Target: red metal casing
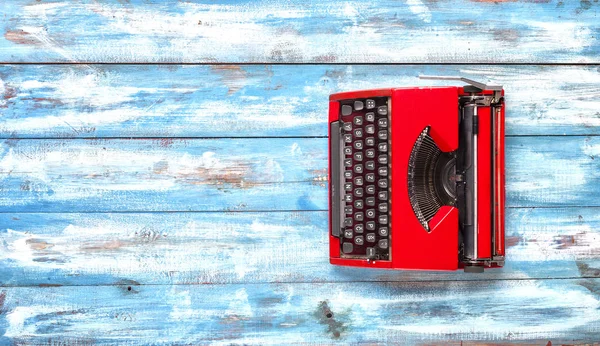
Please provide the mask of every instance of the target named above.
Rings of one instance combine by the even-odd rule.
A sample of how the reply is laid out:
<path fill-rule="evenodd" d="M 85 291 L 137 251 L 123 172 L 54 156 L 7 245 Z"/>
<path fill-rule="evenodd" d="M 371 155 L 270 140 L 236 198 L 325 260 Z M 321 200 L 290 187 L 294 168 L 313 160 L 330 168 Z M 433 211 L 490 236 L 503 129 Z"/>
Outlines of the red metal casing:
<path fill-rule="evenodd" d="M 424 270 L 454 270 L 464 267 L 459 258 L 458 239 L 459 225 L 457 208 L 443 206 L 430 222 L 430 232 L 425 231 L 414 214 L 408 195 L 408 161 L 415 140 L 426 126 L 431 126 L 430 135 L 442 151 L 449 152 L 458 149 L 459 125 L 459 97 L 465 95 L 464 89 L 460 87 L 421 87 L 413 88 L 378 89 L 338 93 L 330 95 L 329 123 L 339 120 L 339 100 L 389 96 L 390 121 L 391 175 L 390 201 L 391 205 L 390 224 L 391 257 L 389 261 L 341 258 L 340 253 L 340 240 L 331 235 L 331 204 L 330 209 L 330 263 L 338 265 L 395 269 Z M 478 249 L 481 259 L 491 259 L 492 253 L 504 256 L 504 106 L 495 110 L 496 116 L 492 125 L 491 107 L 479 107 L 478 115 L 480 123 L 478 161 L 484 165 L 478 169 L 478 211 L 480 215 L 478 225 Z M 497 230 L 492 244 L 492 228 Z M 495 190 L 494 200 L 490 199 L 493 186 Z M 496 149 L 494 154 L 491 150 L 492 142 Z M 331 173 L 331 157 L 328 168 Z M 498 266 L 492 262 L 490 267 Z M 484 95 L 491 94 L 485 90 Z"/>

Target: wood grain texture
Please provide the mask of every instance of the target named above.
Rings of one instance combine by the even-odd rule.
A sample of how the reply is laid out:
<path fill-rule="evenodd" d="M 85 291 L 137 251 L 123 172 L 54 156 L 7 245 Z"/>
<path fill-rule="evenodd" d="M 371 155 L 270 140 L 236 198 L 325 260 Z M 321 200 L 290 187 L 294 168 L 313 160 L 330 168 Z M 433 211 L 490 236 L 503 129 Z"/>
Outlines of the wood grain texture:
<path fill-rule="evenodd" d="M 597 35 L 600 25 L 597 16 L 599 5 L 596 1 L 475 1 L 461 0 L 447 1 L 413 0 L 400 2 L 388 0 L 368 1 L 239 1 L 220 1 L 150 2 L 141 0 L 80 2 L 70 1 L 52 3 L 21 0 L 3 2 L 0 9 L 3 34 L 0 43 L 0 61 L 7 62 L 209 62 L 296 62 L 303 63 L 404 62 L 452 63 L 461 62 L 524 62 L 529 63 L 544 62 L 599 62 L 600 46 Z"/>
<path fill-rule="evenodd" d="M 410 66 L 260 65 L 256 66 L 222 65 L 203 66 L 109 65 L 13 65 L 0 67 L 0 138 L 91 138 L 114 137 L 204 137 L 325 136 L 328 94 L 355 89 L 418 85 L 431 85 L 433 81 L 422 81 L 417 78 L 419 74 L 442 75 L 460 75 L 504 85 L 509 105 L 506 115 L 507 135 L 600 135 L 600 66 Z M 451 81 L 433 84 L 457 85 Z"/>
<path fill-rule="evenodd" d="M 600 328 L 599 295 L 600 279 L 568 280 L 512 280 L 465 282 L 340 283 L 326 284 L 190 285 L 153 286 L 124 283 L 112 286 L 56 287 L 21 287 L 1 289 L 3 312 L 0 316 L 0 342 L 23 344 L 75 344 L 79 345 L 127 343 L 132 345 L 147 344 L 287 344 L 412 344 L 452 342 L 458 346 L 462 340 L 495 343 L 500 341 L 536 344 L 597 342 Z"/>
<path fill-rule="evenodd" d="M 225 211 L 280 210 L 327 210 L 327 138 L 254 138 L 249 139 L 141 139 L 5 140 L 0 148 L 0 205 L 5 212 L 97 212 L 126 211 Z M 507 207 L 600 206 L 598 195 L 600 138 L 594 136 L 536 137 L 511 137 L 506 140 Z"/>
<path fill-rule="evenodd" d="M 520 208 L 507 210 L 507 256 L 509 260 L 504 268 L 475 275 L 453 272 L 390 271 L 332 266 L 328 264 L 327 212 L 161 213 L 0 213 L 0 287 L 63 285 L 121 285 L 128 282 L 135 285 L 228 284 L 360 282 L 451 281 L 592 278 L 600 277 L 600 208 Z"/>

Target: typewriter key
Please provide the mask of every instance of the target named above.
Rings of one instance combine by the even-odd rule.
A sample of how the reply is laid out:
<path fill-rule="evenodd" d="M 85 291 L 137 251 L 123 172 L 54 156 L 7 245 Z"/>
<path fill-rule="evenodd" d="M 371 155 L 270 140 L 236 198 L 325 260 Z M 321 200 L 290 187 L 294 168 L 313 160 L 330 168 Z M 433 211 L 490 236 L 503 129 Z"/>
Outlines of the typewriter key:
<path fill-rule="evenodd" d="M 341 111 L 343 116 L 347 116 L 351 114 L 352 112 L 352 107 L 348 105 L 342 105 L 342 107 Z"/>
<path fill-rule="evenodd" d="M 357 221 L 362 222 L 364 219 L 364 214 L 362 212 L 358 212 L 354 214 L 354 219 Z"/>
<path fill-rule="evenodd" d="M 351 243 L 343 243 L 343 252 L 346 253 L 352 253 L 353 251 L 353 244 Z"/>
<path fill-rule="evenodd" d="M 355 101 L 354 104 L 354 109 L 357 111 L 359 111 L 363 109 L 364 107 L 364 105 L 362 101 Z"/>
<path fill-rule="evenodd" d="M 361 236 L 356 236 L 354 239 L 354 243 L 357 245 L 362 245 L 364 242 L 364 238 Z"/>

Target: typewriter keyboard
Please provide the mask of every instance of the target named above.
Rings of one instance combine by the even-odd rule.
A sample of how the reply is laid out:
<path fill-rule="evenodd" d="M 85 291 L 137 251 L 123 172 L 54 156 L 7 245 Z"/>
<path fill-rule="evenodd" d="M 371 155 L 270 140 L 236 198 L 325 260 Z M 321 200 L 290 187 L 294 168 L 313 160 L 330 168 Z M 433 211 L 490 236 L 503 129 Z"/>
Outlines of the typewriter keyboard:
<path fill-rule="evenodd" d="M 340 114 L 342 161 L 341 166 L 342 177 L 340 177 L 342 202 L 343 207 L 340 238 L 342 256 L 347 257 L 388 260 L 390 244 L 390 161 L 388 97 L 347 100 L 340 102 Z"/>

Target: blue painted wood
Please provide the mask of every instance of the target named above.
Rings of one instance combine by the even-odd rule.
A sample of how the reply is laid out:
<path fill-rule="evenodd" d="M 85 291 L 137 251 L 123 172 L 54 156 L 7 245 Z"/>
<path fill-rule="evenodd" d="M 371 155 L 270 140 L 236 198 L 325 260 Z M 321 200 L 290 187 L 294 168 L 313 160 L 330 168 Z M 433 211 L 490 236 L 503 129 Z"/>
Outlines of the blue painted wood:
<path fill-rule="evenodd" d="M 600 215 L 598 208 L 524 208 L 507 210 L 507 262 L 504 268 L 475 275 L 453 272 L 390 271 L 332 266 L 328 264 L 327 212 L 159 213 L 0 213 L 0 283 L 2 287 L 52 285 L 113 285 L 128 282 L 138 285 L 225 284 L 287 283 L 310 282 L 350 282 L 357 281 L 408 282 L 545 279 L 597 277 L 599 273 L 589 268 L 600 268 Z"/>
<path fill-rule="evenodd" d="M 598 295 L 599 279 L 567 280 L 511 280 L 464 282 L 441 282 L 347 283 L 325 284 L 316 283 L 233 285 L 138 285 L 127 283 L 111 286 L 75 287 L 22 287 L 1 289 L 4 313 L 0 317 L 0 342 L 24 344 L 106 344 L 125 343 L 133 345 L 150 344 L 357 344 L 410 344 L 476 341 L 489 343 L 522 341 L 531 344 L 591 343 L 597 341 L 600 322 Z"/>
<path fill-rule="evenodd" d="M 600 84 L 600 68 L 596 66 L 433 66 L 271 65 L 151 66 L 111 65 L 0 65 L 0 138 L 32 138 L 171 137 L 326 136 L 327 97 L 331 93 L 359 88 L 373 88 L 387 86 L 431 85 L 432 81 L 422 81 L 417 78 L 419 74 L 442 75 L 460 75 L 504 85 L 509 103 L 506 126 L 508 135 L 526 135 L 599 134 Z M 453 81 L 433 83 L 437 85 L 456 85 Z"/>
<path fill-rule="evenodd" d="M 322 138 L 255 138 L 251 139 L 173 139 L 35 140 L 7 140 L 2 143 L 0 155 L 0 205 L 5 212 L 96 212 L 125 211 L 236 211 L 269 210 L 327 210 L 327 140 Z M 600 138 L 579 136 L 537 137 L 511 137 L 506 139 L 506 201 L 508 207 L 600 206 L 599 190 L 600 162 L 596 158 L 600 153 Z"/>
<path fill-rule="evenodd" d="M 600 264 L 598 241 L 598 123 L 599 65 L 578 66 L 506 65 L 483 66 L 477 63 L 600 63 L 598 1 L 533 1 L 339 1 L 329 2 L 281 1 L 151 2 L 147 1 L 43 2 L 19 0 L 0 2 L 0 62 L 64 62 L 68 65 L 0 65 L 0 138 L 44 138 L 3 140 L 0 150 L 0 344 L 408 344 L 525 342 L 531 344 L 599 342 Z M 327 262 L 326 213 L 326 143 L 325 136 L 326 99 L 330 92 L 371 87 L 431 84 L 416 80 L 418 73 L 466 76 L 505 84 L 509 107 L 507 114 L 507 266 L 478 276 L 453 273 L 374 271 L 330 266 Z M 99 65 L 78 62 L 202 63 L 237 63 L 243 65 Z M 430 65 L 363 66 L 353 65 L 271 65 L 277 63 L 425 63 Z M 468 63 L 472 65 L 434 66 L 438 62 Z"/>
<path fill-rule="evenodd" d="M 349 63 L 364 62 L 438 63 L 443 62 L 523 62 L 527 63 L 568 62 L 599 62 L 600 45 L 597 34 L 600 25 L 597 16 L 599 4 L 595 1 L 470 1 L 466 0 L 438 1 L 413 0 L 402 2 L 387 0 L 367 1 L 322 1 L 282 0 L 262 2 L 222 0 L 218 1 L 150 2 L 144 0 L 79 2 L 69 1 L 52 3 L 19 0 L 2 2 L 0 22 L 4 32 L 0 43 L 0 61 L 9 62 L 257 62 Z"/>

